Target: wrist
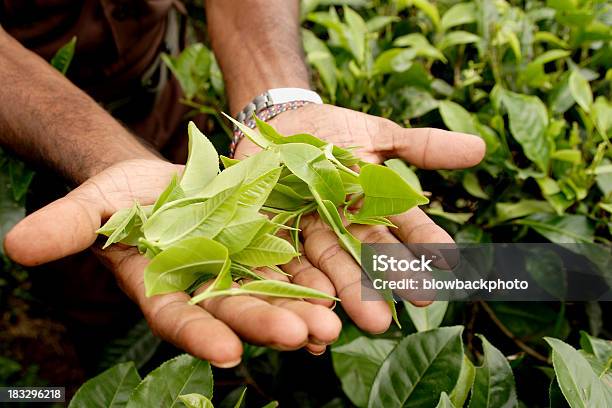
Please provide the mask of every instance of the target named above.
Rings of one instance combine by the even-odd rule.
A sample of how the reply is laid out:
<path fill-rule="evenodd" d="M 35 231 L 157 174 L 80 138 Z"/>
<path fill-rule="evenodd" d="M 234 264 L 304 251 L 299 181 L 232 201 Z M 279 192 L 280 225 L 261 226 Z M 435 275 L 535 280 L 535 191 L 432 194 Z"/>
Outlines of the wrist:
<path fill-rule="evenodd" d="M 236 120 L 253 129 L 256 127 L 255 116 L 260 120 L 266 122 L 273 119 L 284 112 L 296 110 L 310 104 L 320 105 L 323 103 L 319 95 L 315 92 L 307 89 L 295 88 L 279 88 L 277 89 L 271 89 L 256 97 L 241 111 L 236 116 Z M 238 144 L 244 137 L 244 134 L 236 127 L 234 127 L 234 133 L 230 149 L 230 155 L 232 157 Z"/>
<path fill-rule="evenodd" d="M 229 106 L 232 117 L 236 117 L 256 96 L 261 95 L 272 89 L 300 89 L 311 90 L 312 88 L 308 78 L 303 78 L 299 76 L 294 77 L 289 74 L 280 72 L 276 72 L 264 80 L 260 80 L 256 82 L 251 81 L 245 78 L 239 79 L 234 83 L 228 84 Z"/>

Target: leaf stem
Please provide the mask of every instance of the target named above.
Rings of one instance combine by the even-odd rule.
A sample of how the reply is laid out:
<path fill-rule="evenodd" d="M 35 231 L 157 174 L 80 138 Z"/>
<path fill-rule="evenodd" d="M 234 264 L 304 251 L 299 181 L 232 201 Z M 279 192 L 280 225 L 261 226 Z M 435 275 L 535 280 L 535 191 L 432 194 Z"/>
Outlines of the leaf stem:
<path fill-rule="evenodd" d="M 547 364 L 551 364 L 550 363 L 549 359 L 532 348 L 525 343 L 520 339 L 513 334 L 499 319 L 494 312 L 487 303 L 483 301 L 479 301 L 480 306 L 482 307 L 489 316 L 495 325 L 522 350 L 529 355 Z"/>

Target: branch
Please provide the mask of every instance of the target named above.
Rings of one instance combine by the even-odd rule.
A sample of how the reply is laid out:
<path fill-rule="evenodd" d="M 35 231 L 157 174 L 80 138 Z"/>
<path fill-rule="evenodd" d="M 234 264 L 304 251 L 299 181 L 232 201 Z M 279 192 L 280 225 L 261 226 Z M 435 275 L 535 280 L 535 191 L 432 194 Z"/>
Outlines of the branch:
<path fill-rule="evenodd" d="M 551 364 L 550 363 L 549 359 L 532 348 L 525 343 L 519 338 L 514 335 L 499 319 L 494 312 L 487 303 L 483 301 L 479 301 L 480 306 L 484 309 L 491 319 L 495 325 L 523 351 L 534 358 L 547 364 Z"/>

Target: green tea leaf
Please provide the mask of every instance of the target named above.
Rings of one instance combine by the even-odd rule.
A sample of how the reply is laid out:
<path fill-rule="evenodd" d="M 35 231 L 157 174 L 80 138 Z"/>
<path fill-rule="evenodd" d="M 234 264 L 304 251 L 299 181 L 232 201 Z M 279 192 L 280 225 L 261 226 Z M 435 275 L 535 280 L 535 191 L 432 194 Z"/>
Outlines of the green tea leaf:
<path fill-rule="evenodd" d="M 330 143 L 310 134 L 302 134 L 297 134 L 288 136 L 277 140 L 277 144 L 300 143 L 304 143 L 322 149 Z M 332 153 L 336 159 L 342 163 L 345 166 L 349 167 L 359 163 L 360 158 L 356 156 L 348 149 L 342 148 L 334 145 L 332 148 Z"/>
<path fill-rule="evenodd" d="M 420 56 L 432 59 L 436 59 L 446 63 L 446 57 L 436 48 L 430 44 L 426 37 L 419 33 L 412 33 L 397 38 L 394 42 L 394 45 L 398 47 L 408 47 L 416 53 L 416 56 Z"/>
<path fill-rule="evenodd" d="M 314 198 L 312 193 L 308 184 L 303 181 L 298 177 L 292 173 L 287 167 L 285 170 L 290 173 L 279 180 L 279 183 L 291 188 L 298 196 L 304 199 L 309 200 L 313 200 Z M 341 179 L 344 181 L 341 175 Z"/>
<path fill-rule="evenodd" d="M 365 218 L 381 216 L 389 216 L 403 213 L 416 206 L 425 204 L 430 201 L 413 189 L 402 177 L 392 170 L 384 166 L 373 164 L 369 164 L 362 167 L 359 175 L 359 179 L 365 195 L 362 206 L 356 216 L 358 218 Z"/>
<path fill-rule="evenodd" d="M 125 227 L 136 214 L 136 206 L 134 205 L 129 208 L 125 208 L 121 209 L 113 214 L 102 227 L 95 232 L 109 237 L 117 231 Z"/>
<path fill-rule="evenodd" d="M 230 268 L 231 273 L 234 278 L 242 278 L 258 280 L 262 280 L 265 279 L 248 267 L 239 264 L 232 261 Z"/>
<path fill-rule="evenodd" d="M 232 166 L 241 162 L 241 160 L 236 159 L 227 157 L 223 155 L 221 155 L 219 156 L 224 169 L 226 169 Z"/>
<path fill-rule="evenodd" d="M 236 194 L 236 188 L 230 188 L 203 202 L 197 203 L 182 207 L 174 208 L 158 212 L 146 222 L 143 228 L 146 239 L 157 244 L 160 248 L 164 249 L 183 239 L 197 236 L 213 238 L 219 233 L 232 218 L 236 211 L 238 195 Z"/>
<path fill-rule="evenodd" d="M 189 196 L 196 194 L 209 184 L 212 179 L 219 173 L 219 157 L 212 143 L 202 134 L 194 123 L 190 122 L 188 126 L 189 142 L 189 154 L 183 174 L 181 178 L 180 185 L 185 194 Z"/>
<path fill-rule="evenodd" d="M 437 408 L 455 408 L 455 407 L 446 392 L 442 392 L 440 399 L 436 407 Z"/>
<path fill-rule="evenodd" d="M 414 306 L 409 302 L 403 301 L 404 305 L 414 325 L 419 332 L 435 329 L 439 327 L 443 319 L 447 309 L 448 303 L 447 301 L 435 301 L 428 306 L 420 307 Z"/>
<path fill-rule="evenodd" d="M 293 211 L 303 207 L 308 203 L 303 197 L 290 187 L 279 183 L 273 189 L 265 202 L 265 206 L 268 207 L 289 211 Z"/>
<path fill-rule="evenodd" d="M 453 213 L 447 212 L 440 208 L 426 208 L 425 211 L 427 214 L 439 217 L 456 223 L 461 225 L 466 223 L 473 215 L 473 213 Z"/>
<path fill-rule="evenodd" d="M 243 184 L 238 191 L 238 204 L 243 207 L 247 207 L 253 211 L 257 211 L 266 201 L 269 195 L 277 183 L 282 169 L 279 167 L 268 171 L 260 176 L 258 178 L 247 184 Z"/>
<path fill-rule="evenodd" d="M 232 122 L 232 124 L 238 128 L 247 138 L 260 147 L 264 149 L 269 148 L 270 144 L 269 140 L 258 132 L 252 129 L 228 115 L 222 112 L 223 115 Z"/>
<path fill-rule="evenodd" d="M 128 400 L 131 394 L 141 381 L 141 378 L 136 369 L 133 362 L 126 362 L 114 366 L 86 382 L 79 388 L 70 402 L 69 408 L 88 408 L 92 407 L 109 408 L 114 408 L 125 407 Z"/>
<path fill-rule="evenodd" d="M 500 351 L 490 344 L 484 336 L 478 335 L 483 344 L 484 358 L 482 365 L 475 368 L 475 377 L 469 404 L 469 408 L 486 408 L 517 407 L 518 403 L 515 389 L 513 372 L 505 357 Z"/>
<path fill-rule="evenodd" d="M 580 107 L 586 112 L 590 112 L 591 106 L 593 102 L 593 97 L 591 89 L 589 83 L 582 75 L 578 69 L 574 69 L 571 73 L 569 79 L 569 88 L 573 98 Z"/>
<path fill-rule="evenodd" d="M 546 31 L 537 31 L 534 36 L 534 40 L 537 42 L 544 42 L 552 44 L 564 49 L 570 48 L 569 44 L 561 39 L 553 33 Z"/>
<path fill-rule="evenodd" d="M 555 152 L 551 154 L 551 159 L 553 159 L 568 162 L 574 164 L 580 164 L 582 161 L 582 155 L 580 150 L 570 149 L 560 149 L 555 151 Z"/>
<path fill-rule="evenodd" d="M 73 36 L 71 40 L 60 48 L 53 57 L 50 62 L 51 65 L 64 75 L 66 74 L 74 56 L 77 38 L 76 36 Z"/>
<path fill-rule="evenodd" d="M 553 214 L 537 213 L 523 219 L 515 221 L 517 224 L 529 226 L 537 232 L 554 243 L 591 243 L 594 239 L 594 228 L 588 218 L 582 215 L 568 215 L 558 216 Z"/>
<path fill-rule="evenodd" d="M 549 386 L 549 408 L 572 408 L 568 404 L 563 395 L 558 383 L 557 379 L 554 375 Z"/>
<path fill-rule="evenodd" d="M 253 113 L 253 118 L 255 121 L 257 129 L 261 135 L 267 139 L 271 144 L 275 144 L 280 142 L 284 137 L 284 136 L 277 132 L 276 129 L 266 122 L 260 119 Z"/>
<path fill-rule="evenodd" d="M 112 244 L 119 242 L 130 245 L 136 245 L 139 239 L 142 235 L 140 228 L 146 220 L 146 215 L 144 215 L 144 211 L 137 202 L 130 209 L 123 209 L 117 212 L 107 221 L 103 227 L 96 231 L 99 234 L 107 235 L 108 238 L 103 247 L 103 250 Z"/>
<path fill-rule="evenodd" d="M 499 202 L 495 205 L 497 216 L 495 219 L 495 223 L 501 223 L 512 219 L 525 217 L 526 216 L 537 213 L 552 213 L 553 211 L 552 207 L 545 201 L 524 199 L 514 203 Z"/>
<path fill-rule="evenodd" d="M 242 408 L 242 406 L 244 402 L 245 395 L 246 393 L 247 387 L 245 386 L 242 391 L 239 397 L 234 406 L 234 408 Z"/>
<path fill-rule="evenodd" d="M 388 219 L 384 217 L 375 217 L 361 218 L 357 218 L 350 213 L 345 211 L 345 216 L 351 224 L 372 225 L 382 225 L 395 228 L 398 227 Z"/>
<path fill-rule="evenodd" d="M 322 151 L 315 147 L 304 143 L 293 143 L 280 146 L 281 159 L 290 170 L 303 181 L 308 184 L 311 190 L 316 190 L 322 199 L 329 200 L 337 205 L 341 204 L 344 200 L 346 195 L 343 186 L 339 173 L 335 166 L 327 159 Z"/>
<path fill-rule="evenodd" d="M 426 15 L 428 16 L 437 30 L 441 29 L 440 24 L 440 18 L 438 10 L 435 4 L 433 4 L 427 0 L 410 0 L 410 3 L 422 11 Z"/>
<path fill-rule="evenodd" d="M 477 135 L 479 134 L 475 121 L 471 114 L 460 105 L 451 101 L 440 101 L 439 106 L 440 114 L 447 128 L 453 131 Z"/>
<path fill-rule="evenodd" d="M 558 383 L 565 398 L 572 408 L 604 407 L 610 405 L 609 392 L 606 399 L 606 391 L 604 391 L 604 386 L 584 357 L 571 346 L 558 339 L 547 337 L 545 339 L 553 349 L 552 356 L 553 364 L 557 378 Z"/>
<path fill-rule="evenodd" d="M 591 112 L 595 124 L 597 129 L 602 136 L 606 138 L 609 132 L 612 127 L 612 105 L 606 98 L 602 96 L 598 96 L 593 104 L 591 108 Z"/>
<path fill-rule="evenodd" d="M 362 17 L 352 9 L 345 6 L 343 10 L 347 29 L 343 31 L 350 50 L 357 61 L 364 61 L 365 57 L 365 37 L 368 31 L 366 24 Z"/>
<path fill-rule="evenodd" d="M 563 260 L 552 250 L 542 249 L 540 248 L 534 251 L 530 251 L 526 254 L 525 265 L 525 269 L 536 283 L 545 291 L 559 300 L 564 300 L 567 292 L 567 272 L 565 268 Z"/>
<path fill-rule="evenodd" d="M 454 5 L 446 11 L 442 17 L 441 22 L 441 28 L 445 31 L 452 27 L 460 25 L 468 24 L 472 23 L 476 21 L 476 10 L 473 2 L 461 2 Z"/>
<path fill-rule="evenodd" d="M 612 358 L 612 341 L 608 340 L 601 339 L 591 336 L 584 331 L 580 331 L 580 344 L 583 349 L 587 352 L 594 355 L 601 363 L 605 365 L 609 364 Z"/>
<path fill-rule="evenodd" d="M 270 265 L 281 265 L 287 263 L 298 254 L 294 250 L 290 243 L 283 239 L 269 234 L 264 234 L 253 241 L 241 251 L 231 255 L 232 260 L 241 264 L 254 267 L 258 267 Z"/>
<path fill-rule="evenodd" d="M 367 28 L 369 33 L 377 32 L 381 30 L 390 24 L 394 22 L 400 21 L 400 17 L 391 16 L 387 16 L 377 15 L 368 20 L 366 23 Z"/>
<path fill-rule="evenodd" d="M 359 407 L 366 407 L 368 402 L 368 398 L 372 384 L 380 366 L 396 345 L 397 341 L 386 339 L 374 339 L 362 336 L 348 343 L 332 347 L 332 356 L 335 373 L 340 379 L 344 393 L 348 396 L 352 403 Z"/>
<path fill-rule="evenodd" d="M 214 239 L 228 248 L 229 254 L 234 254 L 241 251 L 248 246 L 258 233 L 268 222 L 267 218 L 263 215 L 246 208 L 238 208 L 232 219 Z"/>
<path fill-rule="evenodd" d="M 138 386 L 130 398 L 126 408 L 152 407 L 159 406 L 173 408 L 181 406 L 180 395 L 198 393 L 208 398 L 212 398 L 213 381 L 210 363 L 195 358 L 186 354 L 184 354 L 164 363 L 149 374 Z"/>
<path fill-rule="evenodd" d="M 361 242 L 348 231 L 344 225 L 336 207 L 330 200 L 322 200 L 316 195 L 318 206 L 317 210 L 323 221 L 329 225 L 337 236 L 342 247 L 349 252 L 356 262 L 359 264 L 361 263 Z"/>
<path fill-rule="evenodd" d="M 488 200 L 489 198 L 488 194 L 483 190 L 476 174 L 472 172 L 466 172 L 462 180 L 462 184 L 465 190 L 470 194 L 475 197 L 483 199 Z"/>
<path fill-rule="evenodd" d="M 208 238 L 200 237 L 195 237 L 183 240 L 166 249 L 154 257 L 145 269 L 144 274 L 145 287 L 147 296 L 185 290 L 191 286 L 196 280 L 203 276 L 209 275 L 213 277 L 223 270 L 228 260 L 228 249 L 222 245 Z"/>
<path fill-rule="evenodd" d="M 264 174 L 280 166 L 280 157 L 278 153 L 270 150 L 265 150 L 240 161 L 223 171 L 206 186 L 198 195 L 199 197 L 206 198 L 212 197 L 220 193 L 225 190 L 238 186 L 240 184 L 250 184 Z"/>
<path fill-rule="evenodd" d="M 183 395 L 179 396 L 180 401 L 184 404 L 186 408 L 214 408 L 213 403 L 206 397 L 200 394 L 194 393 Z"/>
<path fill-rule="evenodd" d="M 222 291 L 231 288 L 233 282 L 231 272 L 231 261 L 227 260 L 224 264 L 222 268 L 218 273 L 216 277 L 212 283 L 207 287 L 203 293 L 211 292 L 216 291 Z"/>
<path fill-rule="evenodd" d="M 190 300 L 190 304 L 196 304 L 206 299 L 218 296 L 243 296 L 245 295 L 268 296 L 290 298 L 296 298 L 300 299 L 307 298 L 331 300 L 339 301 L 339 299 L 317 290 L 302 286 L 286 282 L 269 279 L 249 282 L 237 288 L 232 288 L 224 290 L 204 292 L 194 297 Z"/>
<path fill-rule="evenodd" d="M 419 180 L 416 174 L 403 160 L 399 159 L 389 159 L 384 162 L 385 165 L 400 175 L 414 190 L 420 194 L 422 193 L 422 188 Z"/>
<path fill-rule="evenodd" d="M 265 296 L 288 297 L 289 298 L 307 298 L 331 300 L 339 301 L 339 299 L 317 290 L 302 286 L 272 279 L 268 279 L 249 282 L 243 285 L 238 289 L 241 293 L 245 294 Z"/>
<path fill-rule="evenodd" d="M 451 392 L 459 376 L 461 364 L 463 357 L 463 348 L 461 337 L 463 327 L 459 326 L 439 328 L 425 332 L 416 333 L 405 337 L 387 357 L 380 367 L 372 386 L 368 403 L 368 407 L 432 407 L 438 402 L 438 396 L 443 392 Z"/>
<path fill-rule="evenodd" d="M 413 48 L 402 49 L 404 48 L 393 48 L 380 53 L 377 57 L 374 64 L 375 71 L 381 74 L 385 74 L 395 72 L 404 72 L 413 66 L 413 61 L 417 56 L 417 50 Z"/>
<path fill-rule="evenodd" d="M 510 129 L 514 137 L 521 145 L 526 156 L 536 164 L 542 171 L 547 172 L 551 150 L 549 141 L 546 135 L 546 129 L 548 125 L 548 114 L 545 106 L 540 99 L 535 96 L 531 96 L 519 94 L 508 91 L 504 91 L 502 99 L 509 115 Z"/>
<path fill-rule="evenodd" d="M 341 171 L 339 172 L 344 188 L 347 195 L 354 194 L 359 194 L 363 192 L 362 187 L 359 181 L 359 176 L 345 171 Z"/>
<path fill-rule="evenodd" d="M 475 368 L 474 366 L 467 356 L 464 355 L 459 377 L 455 386 L 450 395 L 451 400 L 456 407 L 463 407 L 466 400 L 473 385 L 475 376 Z"/>
<path fill-rule="evenodd" d="M 185 198 L 185 194 L 179 183 L 178 175 L 174 175 L 171 181 L 166 188 L 162 193 L 157 199 L 154 204 L 152 212 L 156 212 L 162 205 L 180 199 Z"/>
<path fill-rule="evenodd" d="M 335 60 L 332 54 L 326 44 L 315 36 L 311 31 L 303 29 L 302 32 L 302 39 L 307 61 L 317 69 L 331 99 L 332 103 L 334 102 L 338 85 L 336 70 Z"/>
<path fill-rule="evenodd" d="M 452 31 L 445 35 L 442 39 L 437 45 L 440 50 L 444 50 L 444 49 L 449 47 L 453 47 L 457 45 L 465 44 L 476 43 L 480 41 L 480 37 L 474 34 L 464 31 Z"/>
<path fill-rule="evenodd" d="M 155 336 L 152 332 L 145 319 L 141 319 L 124 335 L 113 340 L 105 346 L 101 357 L 98 357 L 100 368 L 106 369 L 118 363 L 129 362 L 133 362 L 137 370 L 142 368 L 153 356 L 161 343 L 161 339 Z"/>
<path fill-rule="evenodd" d="M 209 81 L 213 81 L 214 85 L 214 79 L 211 74 L 214 70 L 213 66 L 216 65 L 211 51 L 201 43 L 196 43 L 187 47 L 176 57 L 163 53 L 161 57 L 163 61 L 168 67 L 179 81 L 182 90 L 188 100 L 190 100 L 209 87 Z"/>

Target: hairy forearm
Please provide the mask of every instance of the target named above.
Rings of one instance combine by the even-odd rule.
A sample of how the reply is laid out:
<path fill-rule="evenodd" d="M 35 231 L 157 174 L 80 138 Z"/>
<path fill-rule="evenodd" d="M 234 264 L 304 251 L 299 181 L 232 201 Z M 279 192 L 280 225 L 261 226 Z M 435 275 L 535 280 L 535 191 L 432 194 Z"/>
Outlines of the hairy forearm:
<path fill-rule="evenodd" d="M 271 88 L 288 87 L 309 88 L 309 73 L 305 63 L 301 44 L 299 20 L 299 0 L 206 0 L 206 8 L 208 28 L 214 50 L 225 79 L 231 113 L 235 114 L 239 111 L 256 96 Z"/>
<path fill-rule="evenodd" d="M 0 144 L 6 146 L 28 161 L 41 162 L 78 184 L 118 161 L 137 158 L 155 158 L 154 154 L 142 145 L 125 129 L 87 95 L 80 90 L 43 60 L 23 47 L 0 28 Z"/>

